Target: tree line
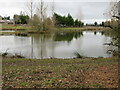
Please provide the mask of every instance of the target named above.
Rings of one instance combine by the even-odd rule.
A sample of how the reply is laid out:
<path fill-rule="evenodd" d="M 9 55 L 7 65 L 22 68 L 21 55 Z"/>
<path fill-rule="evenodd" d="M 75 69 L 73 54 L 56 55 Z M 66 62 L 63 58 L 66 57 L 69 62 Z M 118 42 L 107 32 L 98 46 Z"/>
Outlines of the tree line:
<path fill-rule="evenodd" d="M 7 16 L 5 16 L 1 18 L 3 19 L 1 20 L 10 20 L 10 16 L 5 17 Z"/>
<path fill-rule="evenodd" d="M 62 16 L 56 13 L 54 13 L 55 21 L 56 22 L 55 25 L 59 27 L 80 27 L 84 26 L 84 23 L 77 19 L 75 21 L 72 16 L 69 14 L 66 16 Z"/>
<path fill-rule="evenodd" d="M 25 15 L 25 14 L 21 12 L 21 14 L 19 15 L 16 14 L 13 16 L 15 24 L 28 24 L 29 20 L 30 19 L 28 15 Z"/>
<path fill-rule="evenodd" d="M 55 19 L 55 26 L 60 27 L 83 27 L 84 25 L 84 23 L 77 19 L 75 21 L 72 16 L 69 14 L 66 16 L 62 16 L 56 13 L 55 12 L 53 16 Z M 27 15 L 22 14 L 18 15 L 14 15 L 14 18 L 15 24 L 28 24 L 30 20 L 30 17 Z M 36 14 L 33 16 L 33 20 L 34 19 L 38 20 L 38 16 Z M 48 20 L 50 22 L 52 22 L 50 18 L 45 19 Z"/>
<path fill-rule="evenodd" d="M 103 22 L 99 24 L 97 23 L 99 22 L 94 22 L 94 24 L 86 24 L 86 26 L 100 26 L 104 27 L 105 26 L 105 22 Z"/>

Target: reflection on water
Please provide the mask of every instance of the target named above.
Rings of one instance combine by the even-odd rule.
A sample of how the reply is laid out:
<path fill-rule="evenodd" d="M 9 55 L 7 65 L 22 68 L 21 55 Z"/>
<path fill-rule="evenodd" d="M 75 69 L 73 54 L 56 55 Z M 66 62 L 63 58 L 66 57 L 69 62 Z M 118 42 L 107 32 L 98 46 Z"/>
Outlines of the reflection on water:
<path fill-rule="evenodd" d="M 83 32 L 73 32 L 65 33 L 61 32 L 63 33 L 56 33 L 55 35 L 55 39 L 53 40 L 58 41 L 68 41 L 68 42 L 73 40 L 73 38 L 77 38 L 76 39 L 83 35 Z"/>
<path fill-rule="evenodd" d="M 91 57 L 111 57 L 112 55 L 106 53 L 108 49 L 112 48 L 110 46 L 106 46 L 103 44 L 111 41 L 111 37 L 105 35 L 104 32 L 97 32 L 85 31 L 83 32 L 78 32 L 72 33 L 74 32 L 67 33 L 59 32 L 61 33 L 44 34 L 30 35 L 29 37 L 11 36 L 0 36 L 0 47 L 1 45 L 0 50 L 1 52 L 5 52 L 8 48 L 9 49 L 8 53 L 17 53 L 27 57 L 28 58 L 35 58 L 39 59 L 44 58 L 51 58 L 49 57 L 58 58 L 71 58 L 75 57 L 74 53 L 77 52 L 84 56 Z"/>

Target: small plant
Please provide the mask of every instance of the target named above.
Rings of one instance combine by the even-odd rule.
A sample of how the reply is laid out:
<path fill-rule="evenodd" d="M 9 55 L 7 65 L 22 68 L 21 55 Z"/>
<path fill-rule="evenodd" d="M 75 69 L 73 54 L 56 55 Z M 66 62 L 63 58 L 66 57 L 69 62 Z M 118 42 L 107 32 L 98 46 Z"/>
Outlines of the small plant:
<path fill-rule="evenodd" d="M 100 56 L 97 58 L 105 58 L 101 56 Z"/>
<path fill-rule="evenodd" d="M 29 86 L 29 83 L 25 82 L 23 82 L 19 84 L 23 87 L 25 87 Z"/>
<path fill-rule="evenodd" d="M 101 88 L 102 86 L 101 85 L 97 83 L 92 83 L 94 84 L 90 84 L 90 87 L 97 88 Z"/>
<path fill-rule="evenodd" d="M 82 54 L 81 56 L 80 53 L 77 52 L 73 53 L 75 54 L 76 58 L 83 58 Z"/>
<path fill-rule="evenodd" d="M 41 87 L 43 85 L 39 84 L 35 84 L 35 87 Z"/>
<path fill-rule="evenodd" d="M 77 87 L 79 88 L 85 88 L 85 85 L 82 85 L 82 84 Z"/>

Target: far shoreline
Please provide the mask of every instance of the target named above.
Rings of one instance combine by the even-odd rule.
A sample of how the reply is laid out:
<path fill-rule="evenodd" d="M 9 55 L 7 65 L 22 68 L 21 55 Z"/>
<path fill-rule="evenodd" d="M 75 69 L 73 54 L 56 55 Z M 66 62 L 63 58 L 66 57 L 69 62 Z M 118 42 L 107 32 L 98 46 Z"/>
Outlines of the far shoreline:
<path fill-rule="evenodd" d="M 113 30 L 111 28 L 107 27 L 94 26 L 90 26 L 78 27 L 56 27 L 50 30 L 42 31 L 32 30 L 30 26 L 26 25 L 2 25 L 0 35 L 8 35 L 17 34 L 21 33 L 19 34 L 23 33 L 28 34 L 32 34 L 41 33 L 39 34 L 43 33 L 42 34 L 46 33 L 55 32 L 74 32 L 89 31 L 106 31 Z M 11 31 L 6 31 L 9 30 Z M 11 32 L 12 31 L 14 32 Z"/>

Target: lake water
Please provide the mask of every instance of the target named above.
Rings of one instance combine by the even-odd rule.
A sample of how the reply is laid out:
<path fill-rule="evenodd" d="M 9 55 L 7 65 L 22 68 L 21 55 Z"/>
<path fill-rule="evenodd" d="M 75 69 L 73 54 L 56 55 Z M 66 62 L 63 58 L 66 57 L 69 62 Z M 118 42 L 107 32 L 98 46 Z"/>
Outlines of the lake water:
<path fill-rule="evenodd" d="M 108 52 L 106 51 L 112 48 L 110 46 L 106 46 L 103 44 L 111 42 L 111 37 L 108 35 L 106 35 L 102 32 L 95 32 L 89 31 L 85 31 L 83 32 L 77 32 L 73 33 L 73 32 L 66 33 L 60 32 L 61 33 L 43 34 L 37 34 L 31 35 L 27 37 L 11 35 L 9 36 L 0 36 L 0 52 L 5 52 L 7 49 L 9 54 L 10 53 L 14 54 L 16 53 L 24 56 L 28 58 L 37 58 L 35 59 L 48 58 L 52 57 L 55 58 L 71 58 L 75 57 L 75 52 L 78 52 L 80 55 L 88 57 L 109 57 L 113 56 L 105 52 Z"/>

